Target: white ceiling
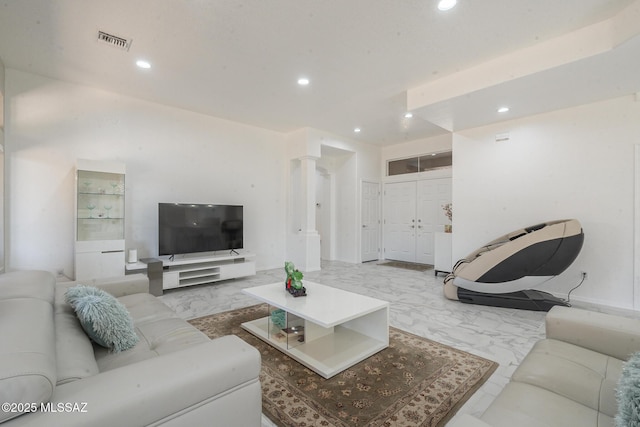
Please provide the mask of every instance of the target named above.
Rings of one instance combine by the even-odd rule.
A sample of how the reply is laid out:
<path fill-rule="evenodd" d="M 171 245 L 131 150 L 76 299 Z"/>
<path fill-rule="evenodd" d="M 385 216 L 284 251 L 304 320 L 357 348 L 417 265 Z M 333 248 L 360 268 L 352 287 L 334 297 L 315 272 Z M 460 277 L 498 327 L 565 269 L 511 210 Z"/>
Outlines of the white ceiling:
<path fill-rule="evenodd" d="M 6 67 L 107 90 L 282 132 L 310 127 L 381 146 L 421 138 L 502 120 L 640 91 L 640 0 L 459 0 L 456 8 L 447 12 L 437 11 L 436 0 L 91 0 L 0 0 L 0 57 Z M 133 40 L 129 52 L 96 42 L 98 29 Z M 553 47 L 570 38 L 584 38 L 577 51 L 552 52 Z M 543 69 L 517 53 L 530 51 L 542 59 L 551 58 Z M 134 65 L 141 57 L 152 63 L 152 68 L 144 71 Z M 507 103 L 512 110 L 505 115 L 496 115 L 495 107 Z M 590 41 L 593 36 L 611 42 L 598 49 Z M 307 76 L 312 83 L 306 87 L 296 85 L 299 76 Z M 485 77 L 493 65 L 502 66 L 493 79 Z M 410 120 L 402 117 L 410 106 L 415 114 Z M 435 91 L 443 96 L 429 100 Z M 407 94 L 417 97 L 408 103 Z M 354 127 L 363 131 L 354 135 Z"/>

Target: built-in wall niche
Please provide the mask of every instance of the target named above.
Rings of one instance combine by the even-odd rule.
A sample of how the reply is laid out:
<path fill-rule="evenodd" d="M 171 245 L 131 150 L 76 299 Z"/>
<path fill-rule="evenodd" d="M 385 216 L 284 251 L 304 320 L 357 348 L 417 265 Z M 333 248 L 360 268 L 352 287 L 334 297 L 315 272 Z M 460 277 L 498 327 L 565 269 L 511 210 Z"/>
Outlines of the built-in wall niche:
<path fill-rule="evenodd" d="M 390 176 L 422 172 L 440 169 L 452 168 L 452 151 L 446 151 L 448 152 L 434 153 L 413 157 L 394 160 L 389 160 L 387 163 L 387 175 Z"/>

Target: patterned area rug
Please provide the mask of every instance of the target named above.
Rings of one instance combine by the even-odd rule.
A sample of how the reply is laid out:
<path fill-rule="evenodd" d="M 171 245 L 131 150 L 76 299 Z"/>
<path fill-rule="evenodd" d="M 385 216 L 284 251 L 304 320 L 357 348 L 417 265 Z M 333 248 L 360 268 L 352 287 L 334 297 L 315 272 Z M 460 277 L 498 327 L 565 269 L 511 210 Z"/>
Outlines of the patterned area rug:
<path fill-rule="evenodd" d="M 189 322 L 212 338 L 234 333 L 259 350 L 262 357 L 261 376 L 263 413 L 279 426 L 295 427 L 308 426 L 346 427 L 351 426 L 444 426 L 460 407 L 486 380 L 497 367 L 496 363 L 392 327 L 390 327 L 390 347 L 327 380 L 242 329 L 240 323 L 267 316 L 267 304 L 261 304 L 240 309 L 194 319 Z"/>

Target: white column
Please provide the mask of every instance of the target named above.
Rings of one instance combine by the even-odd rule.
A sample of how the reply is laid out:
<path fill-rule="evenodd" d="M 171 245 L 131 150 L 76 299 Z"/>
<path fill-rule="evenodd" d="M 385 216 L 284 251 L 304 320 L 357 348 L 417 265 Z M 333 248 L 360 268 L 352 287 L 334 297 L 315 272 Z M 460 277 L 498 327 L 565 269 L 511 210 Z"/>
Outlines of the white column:
<path fill-rule="evenodd" d="M 288 148 L 291 169 L 289 186 L 291 193 L 289 198 L 290 202 L 290 231 L 287 236 L 286 260 L 292 261 L 300 271 L 306 272 L 320 270 L 321 248 L 320 236 L 316 227 L 316 201 L 317 195 L 316 180 L 316 164 L 322 155 L 321 144 L 322 139 L 318 131 L 306 128 L 294 132 L 287 136 Z"/>

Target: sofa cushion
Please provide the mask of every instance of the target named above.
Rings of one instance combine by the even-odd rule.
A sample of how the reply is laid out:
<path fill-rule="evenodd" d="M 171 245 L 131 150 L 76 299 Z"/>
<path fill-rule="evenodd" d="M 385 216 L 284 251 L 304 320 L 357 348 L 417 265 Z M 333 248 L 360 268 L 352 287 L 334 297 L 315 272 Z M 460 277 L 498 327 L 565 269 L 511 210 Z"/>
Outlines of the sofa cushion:
<path fill-rule="evenodd" d="M 552 339 L 545 339 L 537 342 L 512 376 L 512 381 L 516 381 L 530 384 L 550 391 L 612 417 L 617 413 L 617 406 L 615 398 L 615 388 L 621 372 L 623 361 L 609 356 L 568 343 Z"/>
<path fill-rule="evenodd" d="M 556 305 L 550 310 L 545 319 L 546 333 L 547 338 L 562 341 L 614 357 L 620 360 L 626 360 L 632 353 L 640 351 L 640 319 L 613 315 L 599 312 Z"/>
<path fill-rule="evenodd" d="M 0 334 L 2 341 L 0 348 L 0 402 L 19 403 L 39 403 L 49 401 L 53 393 L 56 382 L 55 333 L 53 323 L 53 304 L 40 298 L 29 298 L 19 297 L 0 300 Z M 21 414 L 5 411 L 1 411 L 0 416 L 0 423 Z M 41 283 L 44 295 L 48 293 L 47 283 Z M 2 282 L 0 288 L 3 288 L 9 284 Z"/>
<path fill-rule="evenodd" d="M 116 298 L 102 290 L 89 286 L 78 285 L 70 288 L 66 292 L 66 300 L 73 307 L 84 330 L 94 342 L 115 352 L 123 351 L 133 347 L 138 342 L 138 338 L 133 327 L 133 322 L 128 311 Z"/>
<path fill-rule="evenodd" d="M 95 375 L 99 372 L 91 342 L 83 329 L 74 313 L 56 313 L 55 317 L 57 368 L 57 385 L 62 384 Z"/>
<path fill-rule="evenodd" d="M 94 351 L 100 372 L 106 371 L 151 358 L 181 350 L 210 340 L 207 336 L 183 320 L 177 317 L 176 313 L 155 297 L 149 294 L 136 294 L 117 298 L 132 315 L 137 335 L 141 338 L 136 346 L 126 352 L 116 354 L 107 352 L 104 348 L 95 347 Z"/>
<path fill-rule="evenodd" d="M 493 427 L 565 427 L 569 426 L 592 427 L 613 427 L 613 418 L 551 391 L 529 384 L 517 382 L 510 382 L 492 403 L 482 416 L 481 419 Z"/>
<path fill-rule="evenodd" d="M 135 325 L 141 323 L 157 321 L 159 319 L 174 318 L 178 317 L 176 313 L 159 299 L 148 293 L 140 293 L 119 297 L 118 301 L 123 304 L 131 315 Z"/>
<path fill-rule="evenodd" d="M 56 341 L 57 385 L 66 383 L 94 375 L 99 372 L 95 358 L 92 343 L 82 327 L 73 309 L 65 300 L 65 293 L 68 287 L 56 284 L 54 308 Z"/>
<path fill-rule="evenodd" d="M 623 366 L 616 394 L 618 405 L 618 412 L 615 418 L 616 426 L 622 427 L 625 426 L 636 426 L 640 425 L 640 353 L 634 353 Z"/>
<path fill-rule="evenodd" d="M 53 302 L 55 278 L 51 273 L 45 271 L 31 270 L 29 271 L 18 271 L 2 274 L 0 276 L 0 300 L 19 298 L 33 298 L 42 300 L 51 303 Z"/>

